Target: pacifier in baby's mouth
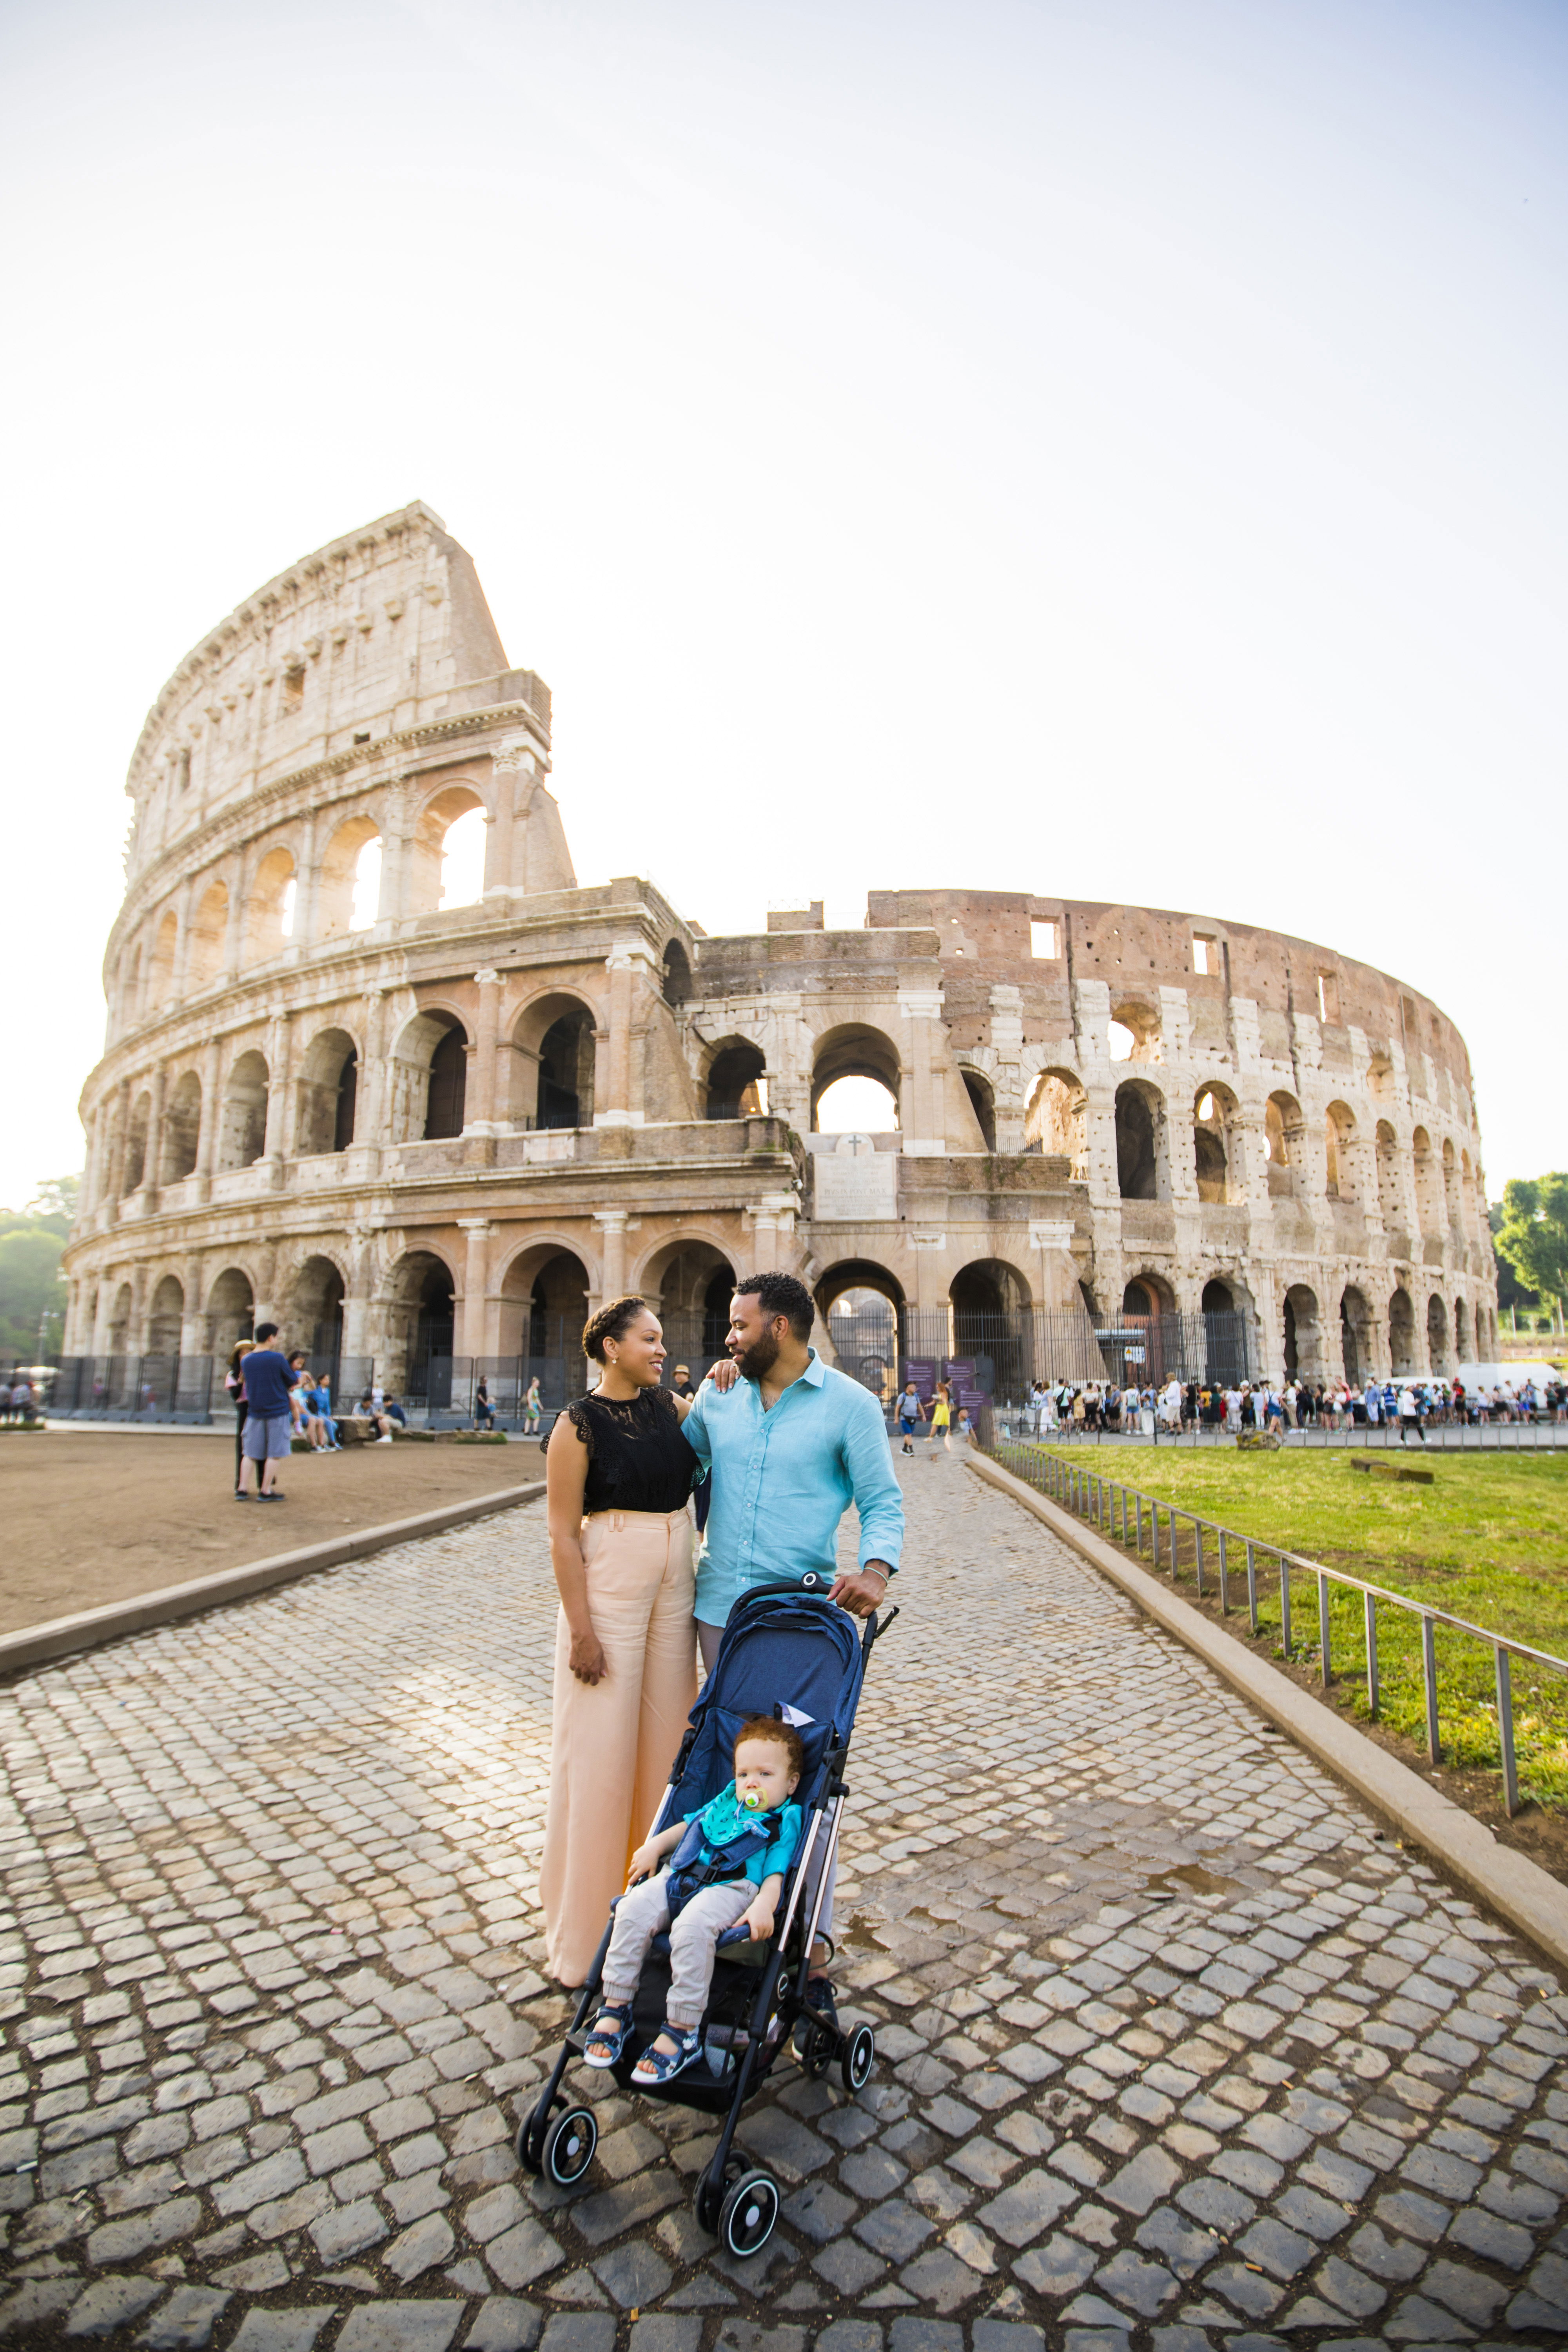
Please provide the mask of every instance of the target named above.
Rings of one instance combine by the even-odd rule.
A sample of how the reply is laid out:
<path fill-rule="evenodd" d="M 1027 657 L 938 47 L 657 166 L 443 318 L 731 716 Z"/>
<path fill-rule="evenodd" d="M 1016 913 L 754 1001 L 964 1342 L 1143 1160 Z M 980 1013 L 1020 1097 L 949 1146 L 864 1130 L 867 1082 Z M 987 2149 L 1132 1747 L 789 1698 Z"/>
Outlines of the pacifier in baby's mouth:
<path fill-rule="evenodd" d="M 744 1810 L 754 1811 L 763 1809 L 763 1800 L 761 1792 L 754 1788 L 745 1790 L 741 1801 Z"/>

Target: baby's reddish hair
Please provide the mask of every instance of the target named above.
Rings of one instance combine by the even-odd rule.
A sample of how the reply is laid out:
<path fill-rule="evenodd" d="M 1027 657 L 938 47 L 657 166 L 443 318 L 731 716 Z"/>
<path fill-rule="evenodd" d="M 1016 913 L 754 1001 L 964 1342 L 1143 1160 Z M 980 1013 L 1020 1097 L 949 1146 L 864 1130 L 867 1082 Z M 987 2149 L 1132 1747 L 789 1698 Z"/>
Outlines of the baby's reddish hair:
<path fill-rule="evenodd" d="M 789 1769 L 798 1779 L 804 1776 L 806 1767 L 805 1748 L 797 1728 L 781 1719 L 770 1717 L 756 1716 L 747 1719 L 737 1732 L 732 1751 L 732 1760 L 741 1745 L 749 1740 L 770 1743 L 784 1748 L 789 1759 Z"/>

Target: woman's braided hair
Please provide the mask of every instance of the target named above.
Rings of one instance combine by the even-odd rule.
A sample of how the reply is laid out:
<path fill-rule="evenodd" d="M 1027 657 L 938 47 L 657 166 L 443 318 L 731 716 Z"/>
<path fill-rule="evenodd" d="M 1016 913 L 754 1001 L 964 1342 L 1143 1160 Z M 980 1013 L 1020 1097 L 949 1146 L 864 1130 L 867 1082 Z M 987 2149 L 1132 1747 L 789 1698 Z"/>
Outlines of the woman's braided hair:
<path fill-rule="evenodd" d="M 605 1342 L 621 1339 L 643 1313 L 648 1311 L 647 1300 L 628 1294 L 608 1303 L 586 1321 L 582 1334 L 582 1347 L 586 1356 L 602 1365 L 605 1363 Z"/>

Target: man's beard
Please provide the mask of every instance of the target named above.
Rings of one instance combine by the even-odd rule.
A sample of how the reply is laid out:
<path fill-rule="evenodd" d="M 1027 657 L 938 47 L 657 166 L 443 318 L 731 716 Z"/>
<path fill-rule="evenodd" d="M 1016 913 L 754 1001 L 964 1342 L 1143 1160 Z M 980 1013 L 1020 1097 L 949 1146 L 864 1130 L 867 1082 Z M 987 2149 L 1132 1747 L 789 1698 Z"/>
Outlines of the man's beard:
<path fill-rule="evenodd" d="M 734 1360 L 741 1377 L 758 1383 L 774 1366 L 780 1351 L 780 1343 L 773 1332 L 765 1332 Z"/>

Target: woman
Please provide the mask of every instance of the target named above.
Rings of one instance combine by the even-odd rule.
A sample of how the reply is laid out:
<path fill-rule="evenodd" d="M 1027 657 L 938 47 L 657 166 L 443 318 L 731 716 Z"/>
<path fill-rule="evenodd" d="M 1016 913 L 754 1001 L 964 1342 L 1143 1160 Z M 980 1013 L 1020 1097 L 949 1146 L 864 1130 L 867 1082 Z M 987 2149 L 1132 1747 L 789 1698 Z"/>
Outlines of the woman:
<path fill-rule="evenodd" d="M 542 1406 L 541 1384 L 538 1376 L 530 1379 L 523 1401 L 523 1435 L 538 1435 Z"/>
<path fill-rule="evenodd" d="M 951 1451 L 951 1392 L 949 1384 L 944 1379 L 937 1383 L 931 1416 L 931 1445 L 933 1457 L 939 1439 L 945 1450 Z"/>
<path fill-rule="evenodd" d="M 552 1773 L 540 1882 L 549 1969 L 569 1988 L 583 1984 L 605 1930 L 611 1903 L 626 1885 L 630 1854 L 650 1828 L 696 1695 L 695 1587 L 689 1502 L 699 1458 L 680 1430 L 690 1403 L 659 1385 L 665 1353 L 660 1324 L 639 1297 L 616 1299 L 587 1322 L 583 1336 L 584 1353 L 604 1370 L 598 1387 L 559 1416 L 545 1445 L 549 1538 L 561 1602 L 555 1651 Z"/>
<path fill-rule="evenodd" d="M 242 1493 L 241 1475 L 243 1434 L 247 1416 L 247 1407 L 243 1381 L 243 1360 L 252 1349 L 254 1343 L 248 1340 L 239 1340 L 232 1351 L 226 1372 L 225 1386 L 235 1406 L 237 1415 L 236 1433 L 235 1493 Z"/>

